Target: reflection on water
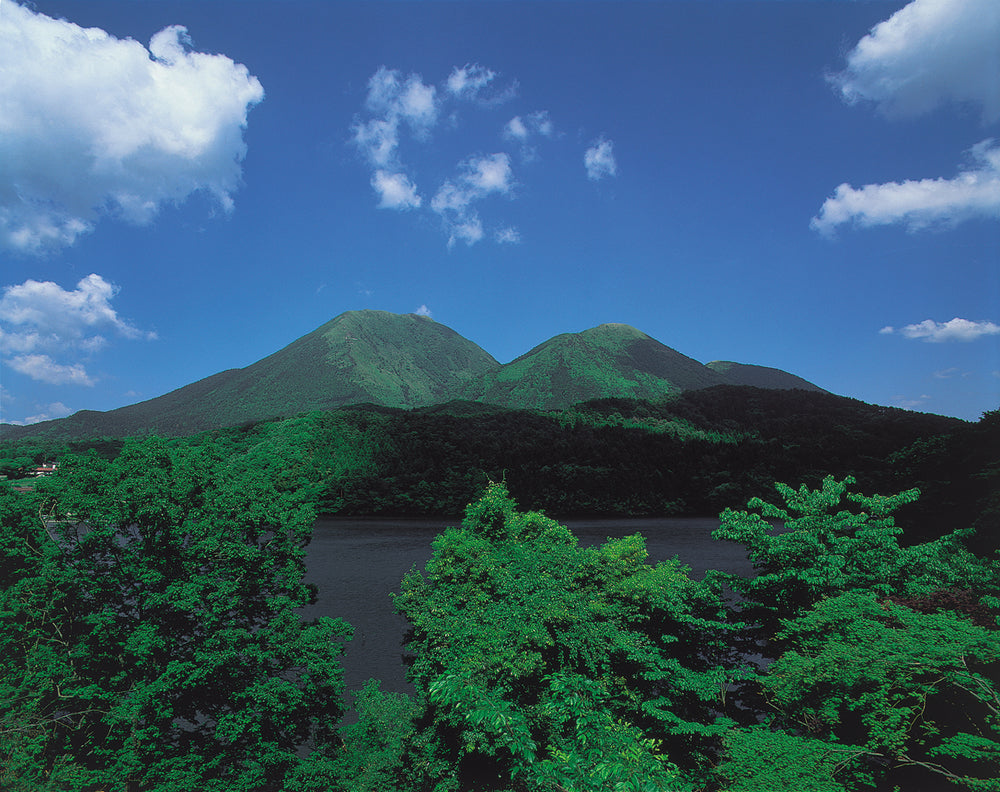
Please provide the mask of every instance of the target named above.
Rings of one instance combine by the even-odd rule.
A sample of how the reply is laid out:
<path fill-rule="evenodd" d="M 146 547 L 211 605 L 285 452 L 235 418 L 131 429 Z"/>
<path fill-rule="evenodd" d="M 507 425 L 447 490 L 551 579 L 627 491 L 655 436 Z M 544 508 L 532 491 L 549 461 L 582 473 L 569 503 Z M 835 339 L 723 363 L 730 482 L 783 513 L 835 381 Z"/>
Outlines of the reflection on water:
<path fill-rule="evenodd" d="M 421 570 L 432 554 L 431 541 L 446 527 L 459 524 L 459 519 L 334 519 L 317 521 L 307 557 L 307 580 L 319 587 L 317 604 L 303 610 L 306 617 L 338 616 L 353 624 L 354 634 L 343 660 L 347 689 L 360 688 L 369 677 L 382 679 L 384 690 L 412 692 L 403 668 L 401 643 L 408 623 L 394 611 L 389 593 L 398 591 L 402 577 L 414 566 Z M 710 533 L 718 526 L 718 519 L 690 518 L 639 518 L 625 519 L 565 520 L 583 547 L 637 533 L 645 535 L 650 563 L 677 557 L 691 568 L 691 576 L 700 579 L 708 569 L 747 574 L 752 570 L 741 545 L 713 540 Z"/>

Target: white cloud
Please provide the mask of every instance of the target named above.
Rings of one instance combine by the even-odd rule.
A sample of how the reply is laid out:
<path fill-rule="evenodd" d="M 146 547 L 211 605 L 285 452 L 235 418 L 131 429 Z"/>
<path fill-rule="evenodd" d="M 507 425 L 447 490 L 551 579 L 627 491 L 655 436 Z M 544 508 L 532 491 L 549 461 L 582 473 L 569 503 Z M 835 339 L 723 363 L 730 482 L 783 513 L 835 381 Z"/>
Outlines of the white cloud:
<path fill-rule="evenodd" d="M 475 212 L 463 218 L 461 221 L 450 224 L 449 228 L 450 234 L 448 242 L 449 248 L 454 246 L 457 241 L 461 241 L 470 247 L 475 244 L 483 238 L 484 232 L 481 221 Z"/>
<path fill-rule="evenodd" d="M 495 193 L 509 195 L 513 188 L 513 176 L 509 156 L 504 153 L 495 153 L 490 155 L 471 157 L 460 164 L 460 173 L 455 181 L 449 180 L 444 183 L 432 200 L 431 207 L 442 219 L 449 237 L 449 247 L 454 245 L 456 240 L 463 241 L 470 246 L 481 240 L 485 233 L 478 215 L 470 206 Z"/>
<path fill-rule="evenodd" d="M 421 205 L 422 199 L 417 193 L 416 186 L 402 173 L 390 173 L 384 170 L 377 170 L 372 179 L 372 185 L 381 198 L 379 205 L 380 208 L 404 209 L 417 208 Z"/>
<path fill-rule="evenodd" d="M 398 119 L 394 118 L 390 120 L 382 118 L 368 120 L 364 123 L 357 123 L 354 128 L 354 142 L 374 166 L 385 167 L 391 165 L 395 159 L 397 147 L 399 143 L 398 128 Z"/>
<path fill-rule="evenodd" d="M 83 353 L 92 354 L 107 345 L 108 341 L 102 333 L 109 332 L 132 339 L 156 339 L 155 333 L 142 331 L 120 317 L 111 304 L 117 288 L 97 274 L 91 274 L 79 281 L 75 290 L 68 291 L 53 282 L 28 280 L 21 284 L 6 287 L 0 300 L 0 354 L 16 356 L 5 361 L 15 370 L 48 384 L 94 384 L 81 364 L 65 365 L 56 362 L 49 354 Z"/>
<path fill-rule="evenodd" d="M 467 65 L 453 69 L 440 91 L 425 82 L 419 74 L 403 75 L 400 71 L 381 66 L 369 80 L 365 101 L 365 113 L 356 118 L 352 127 L 352 140 L 371 167 L 371 183 L 380 208 L 419 209 L 426 206 L 417 183 L 422 178 L 403 163 L 408 138 L 426 143 L 441 117 L 450 118 L 456 127 L 460 122 L 458 114 L 448 110 L 458 100 L 474 100 L 477 105 L 494 104 L 512 95 L 510 91 L 487 97 L 497 74 L 481 65 Z M 515 183 L 509 155 L 501 152 L 487 155 L 471 155 L 457 164 L 457 175 L 443 180 L 440 187 L 430 200 L 428 207 L 442 222 L 450 248 L 459 240 L 471 246 L 487 235 L 474 205 L 493 194 L 512 196 Z M 535 112 L 525 118 L 526 128 L 531 134 L 552 135 L 553 128 L 546 112 Z M 496 240 L 510 241 L 504 234 L 494 234 Z"/>
<path fill-rule="evenodd" d="M 528 127 L 520 116 L 515 116 L 504 126 L 504 137 L 508 139 L 525 140 L 529 137 L 530 133 Z"/>
<path fill-rule="evenodd" d="M 949 367 L 949 368 L 933 372 L 932 377 L 936 379 L 950 379 L 958 376 L 965 378 L 972 376 L 972 372 L 963 372 L 959 367 Z"/>
<path fill-rule="evenodd" d="M 0 244 L 33 254 L 71 244 L 107 214 L 140 224 L 150 222 L 164 202 L 180 202 L 196 191 L 207 191 L 226 212 L 233 208 L 232 195 L 239 185 L 246 148 L 242 135 L 249 109 L 263 99 L 263 88 L 247 69 L 224 56 L 192 52 L 186 29 L 170 26 L 153 36 L 148 50 L 133 39 L 120 40 L 97 28 L 84 29 L 68 21 L 54 19 L 7 1 L 0 15 L 0 147 Z"/>
<path fill-rule="evenodd" d="M 382 66 L 370 80 L 366 104 L 370 111 L 386 119 L 401 119 L 408 123 L 415 132 L 433 127 L 437 123 L 438 111 L 436 90 L 433 86 L 425 84 L 420 76 L 414 73 L 404 79 L 401 72 Z"/>
<path fill-rule="evenodd" d="M 555 130 L 547 111 L 538 111 L 524 117 L 515 115 L 505 126 L 502 135 L 507 139 L 524 141 L 533 135 L 540 135 L 544 137 L 553 137 Z"/>
<path fill-rule="evenodd" d="M 65 365 L 56 363 L 52 358 L 44 354 L 29 354 L 16 356 L 5 361 L 10 368 L 29 377 L 34 380 L 53 385 L 63 385 L 67 384 L 85 386 L 92 386 L 96 383 L 87 373 L 82 364 L 73 364 Z"/>
<path fill-rule="evenodd" d="M 863 227 L 901 223 L 913 231 L 936 225 L 950 226 L 972 218 L 1000 218 L 1000 147 L 988 138 L 969 150 L 975 167 L 962 171 L 952 179 L 927 179 L 866 185 L 857 189 L 846 183 L 837 187 L 833 195 L 824 202 L 818 214 L 810 221 L 810 227 L 824 234 L 831 234 L 837 226 L 851 221 Z"/>
<path fill-rule="evenodd" d="M 897 329 L 891 326 L 884 327 L 879 332 L 883 334 L 890 334 L 897 333 L 909 339 L 918 339 L 928 342 L 937 343 L 955 341 L 972 341 L 985 336 L 1000 334 L 1000 326 L 990 321 L 972 321 L 956 317 L 946 322 L 941 323 L 928 319 L 916 324 L 912 324 Z"/>
<path fill-rule="evenodd" d="M 595 141 L 586 151 L 584 157 L 584 162 L 588 177 L 591 181 L 617 175 L 617 165 L 613 150 L 613 142 L 602 138 Z"/>
<path fill-rule="evenodd" d="M 495 72 L 477 64 L 471 65 L 467 64 L 463 67 L 455 67 L 447 80 L 447 90 L 456 97 L 471 99 L 476 97 L 496 76 Z"/>
<path fill-rule="evenodd" d="M 893 398 L 896 406 L 905 409 L 914 410 L 918 408 L 925 407 L 931 399 L 930 395 L 924 394 L 916 398 L 909 398 L 902 395 L 898 395 Z"/>
<path fill-rule="evenodd" d="M 517 228 L 510 227 L 506 227 L 496 230 L 494 237 L 497 242 L 501 244 L 519 244 L 521 241 L 521 235 Z"/>
<path fill-rule="evenodd" d="M 365 121 L 355 121 L 353 141 L 375 167 L 384 168 L 397 165 L 397 151 L 400 139 L 400 127 L 404 122 L 417 138 L 425 138 L 438 121 L 438 104 L 435 87 L 424 83 L 419 75 L 412 74 L 404 78 L 401 72 L 381 66 L 369 81 L 365 105 L 376 116 Z"/>
<path fill-rule="evenodd" d="M 831 78 L 845 100 L 852 103 L 863 100 L 874 101 L 882 112 L 890 116 L 913 116 L 928 112 L 947 102 L 973 103 L 982 107 L 984 119 L 991 121 L 1000 117 L 1000 4 L 994 0 L 915 0 L 870 30 L 847 56 L 847 69 Z"/>
<path fill-rule="evenodd" d="M 509 156 L 504 153 L 497 153 L 483 157 L 473 157 L 462 164 L 465 171 L 462 178 L 478 196 L 484 196 L 492 192 L 508 193 L 512 185 L 512 173 Z"/>
<path fill-rule="evenodd" d="M 61 402 L 55 402 L 48 405 L 37 407 L 43 411 L 20 421 L 12 421 L 17 425 L 28 425 L 44 421 L 57 419 L 68 416 L 72 413 L 71 409 Z"/>
<path fill-rule="evenodd" d="M 425 303 L 423 304 L 413 312 L 420 316 L 424 316 L 428 318 L 432 318 L 432 313 Z"/>

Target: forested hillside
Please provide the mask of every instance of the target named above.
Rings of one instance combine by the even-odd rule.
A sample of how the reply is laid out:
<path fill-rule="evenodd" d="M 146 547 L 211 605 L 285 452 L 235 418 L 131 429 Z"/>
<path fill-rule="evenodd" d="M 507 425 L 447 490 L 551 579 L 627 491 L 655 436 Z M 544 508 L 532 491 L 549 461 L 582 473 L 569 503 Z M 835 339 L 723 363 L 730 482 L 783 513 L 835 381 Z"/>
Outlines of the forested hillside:
<path fill-rule="evenodd" d="M 770 389 L 799 389 L 824 392 L 809 382 L 776 369 L 727 363 L 707 367 L 625 324 L 606 324 L 578 333 L 560 334 L 504 366 L 453 330 L 424 316 L 368 310 L 346 312 L 273 354 L 245 368 L 225 370 L 150 400 L 104 412 L 81 411 L 62 419 L 21 426 L 0 423 L 0 440 L 38 438 L 74 440 L 105 436 L 120 437 L 151 434 L 179 436 L 255 422 L 285 418 L 304 412 L 365 404 L 399 408 L 416 408 L 464 400 L 516 409 L 561 410 L 587 400 L 603 398 L 662 399 L 690 390 L 725 384 L 747 384 Z"/>
<path fill-rule="evenodd" d="M 25 493 L 0 484 L 0 788 L 14 790 L 207 790 L 211 792 L 490 792 L 672 790 L 691 792 L 847 792 L 950 789 L 978 792 L 1000 789 L 1000 641 L 1000 559 L 968 551 L 968 529 L 905 546 L 893 513 L 920 498 L 917 490 L 865 495 L 851 478 L 825 477 L 817 488 L 777 485 L 777 493 L 722 512 L 717 538 L 743 543 L 757 571 L 751 578 L 711 573 L 698 582 L 678 560 L 649 564 L 641 535 L 582 549 L 571 532 L 540 512 L 521 512 L 504 485 L 491 482 L 465 510 L 461 524 L 438 535 L 430 562 L 403 578 L 395 605 L 414 627 L 408 642 L 414 695 L 382 693 L 377 679 L 353 693 L 357 721 L 337 723 L 346 706 L 338 657 L 351 628 L 338 618 L 303 621 L 296 610 L 310 600 L 302 563 L 319 490 L 303 485 L 302 473 L 317 467 L 350 475 L 364 468 L 352 441 L 317 455 L 288 424 L 273 425 L 242 446 L 204 437 L 197 441 L 129 440 L 110 462 L 94 454 L 64 458 L 59 472 Z"/>
<path fill-rule="evenodd" d="M 563 411 L 509 410 L 473 402 L 457 402 L 409 411 L 369 405 L 307 414 L 283 421 L 234 427 L 194 437 L 189 441 L 245 450 L 264 440 L 302 450 L 311 468 L 296 463 L 276 474 L 316 490 L 320 510 L 341 514 L 456 515 L 490 480 L 503 480 L 522 505 L 559 515 L 709 515 L 767 493 L 775 480 L 819 481 L 826 475 L 853 475 L 873 488 L 892 488 L 906 482 L 903 470 L 918 467 L 933 448 L 976 454 L 977 442 L 951 439 L 971 426 L 957 420 L 874 406 L 828 394 L 722 386 L 688 392 L 664 402 L 618 399 L 587 402 Z M 103 455 L 114 454 L 122 441 L 109 438 L 102 441 L 46 441 L 34 439 L 0 445 L 0 473 L 11 475 L 74 449 L 96 448 Z M 948 486 L 935 486 L 931 470 L 923 472 L 921 480 L 962 519 L 974 508 L 985 483 L 976 475 L 987 463 L 974 457 L 961 463 L 968 472 L 956 498 Z M 946 528 L 918 520 L 920 530 L 937 535 Z M 926 505 L 920 514 L 938 513 Z"/>
<path fill-rule="evenodd" d="M 175 438 L 30 439 L 1 446 L 0 523 L 0 789 L 252 792 L 534 792 L 538 790 L 686 790 L 690 792 L 888 792 L 893 789 L 1000 791 L 1000 555 L 1000 410 L 972 423 L 873 406 L 823 393 L 718 386 L 655 401 L 605 398 L 558 411 L 510 410 L 473 401 L 411 410 L 362 405 Z M 347 695 L 338 658 L 351 633 L 348 612 L 305 622 L 299 612 L 316 594 L 303 581 L 305 552 L 316 516 L 322 513 L 443 515 L 431 561 L 402 579 L 395 607 L 409 620 L 412 696 L 382 692 L 377 679 Z M 549 514 L 721 514 L 717 538 L 744 544 L 756 571 L 749 579 L 712 572 L 696 582 L 678 560 L 651 565 L 640 535 L 585 549 Z M 53 475 L 18 480 L 40 462 L 55 463 Z"/>

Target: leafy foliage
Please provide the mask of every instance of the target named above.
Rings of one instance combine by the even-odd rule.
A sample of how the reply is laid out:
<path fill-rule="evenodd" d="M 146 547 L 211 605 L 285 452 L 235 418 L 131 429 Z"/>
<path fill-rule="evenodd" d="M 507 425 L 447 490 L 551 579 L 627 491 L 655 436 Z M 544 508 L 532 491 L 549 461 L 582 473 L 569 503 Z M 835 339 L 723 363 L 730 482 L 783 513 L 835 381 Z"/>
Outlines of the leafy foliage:
<path fill-rule="evenodd" d="M 800 618 L 786 621 L 781 637 L 793 645 L 771 668 L 761 684 L 781 719 L 818 738 L 852 743 L 856 753 L 844 765 L 870 760 L 904 769 L 918 768 L 970 790 L 1000 790 L 1000 686 L 995 677 L 1000 664 L 1000 641 L 995 633 L 952 612 L 920 613 L 880 598 L 876 593 L 852 591 L 825 599 Z"/>
<path fill-rule="evenodd" d="M 723 673 L 712 658 L 722 639 L 716 597 L 706 586 L 692 581 L 678 561 L 648 565 L 643 541 L 637 535 L 589 549 L 579 548 L 570 531 L 538 513 L 518 513 L 504 486 L 493 483 L 482 498 L 468 508 L 462 526 L 440 535 L 424 573 L 413 572 L 405 578 L 396 606 L 413 624 L 411 678 L 424 707 L 423 724 L 445 769 L 431 770 L 425 783 L 465 790 L 517 788 L 614 789 L 683 789 L 685 784 L 675 763 L 698 764 L 722 728 L 710 708 L 720 697 Z"/>
<path fill-rule="evenodd" d="M 758 574 L 751 578 L 726 578 L 742 599 L 733 605 L 736 617 L 744 620 L 742 651 L 761 653 L 775 662 L 759 664 L 735 693 L 751 716 L 772 712 L 770 727 L 755 725 L 728 735 L 726 757 L 716 773 L 731 783 L 727 789 L 792 789 L 797 782 L 816 789 L 861 790 L 923 784 L 929 774 L 968 790 L 1000 789 L 1000 688 L 996 680 L 1000 657 L 996 613 L 1000 588 L 1000 561 L 977 557 L 963 545 L 972 531 L 957 531 L 932 542 L 902 547 L 892 512 L 917 498 L 915 489 L 892 496 L 867 496 L 848 491 L 854 480 L 826 478 L 818 491 L 776 484 L 783 506 L 753 498 L 750 511 L 724 511 L 716 537 L 744 542 Z M 797 758 L 793 774 L 753 760 L 752 751 L 771 742 L 778 753 Z M 964 587 L 975 580 L 978 592 L 971 596 Z"/>
<path fill-rule="evenodd" d="M 25 787 L 91 788 L 262 790 L 279 788 L 286 773 L 297 764 L 300 745 L 331 740 L 341 709 L 340 647 L 350 628 L 328 617 L 304 624 L 294 611 L 311 599 L 303 577 L 303 549 L 311 533 L 314 510 L 292 491 L 282 491 L 243 460 L 219 458 L 208 448 L 185 448 L 152 439 L 127 443 L 118 459 L 65 458 L 59 472 L 31 495 L 0 491 L 2 542 L 0 660 L 0 752 L 14 758 L 2 771 Z"/>

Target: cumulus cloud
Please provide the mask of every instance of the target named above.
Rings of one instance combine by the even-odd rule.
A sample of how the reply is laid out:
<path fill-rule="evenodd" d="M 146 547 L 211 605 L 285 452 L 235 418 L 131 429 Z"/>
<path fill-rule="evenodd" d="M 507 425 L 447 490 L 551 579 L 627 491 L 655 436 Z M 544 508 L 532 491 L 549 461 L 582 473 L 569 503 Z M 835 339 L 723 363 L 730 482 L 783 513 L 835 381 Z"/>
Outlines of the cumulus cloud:
<path fill-rule="evenodd" d="M 405 124 L 416 137 L 425 138 L 438 121 L 438 107 L 437 92 L 434 86 L 425 84 L 419 75 L 411 74 L 404 78 L 400 71 L 381 66 L 370 79 L 365 103 L 367 110 L 375 116 L 364 121 L 356 120 L 353 130 L 353 141 L 372 164 L 380 169 L 397 166 L 397 150 L 399 145 L 401 125 Z"/>
<path fill-rule="evenodd" d="M 948 322 L 936 322 L 929 319 L 897 329 L 891 326 L 883 327 L 879 332 L 883 334 L 899 334 L 909 339 L 918 339 L 926 342 L 937 343 L 956 341 L 972 341 L 985 336 L 1000 334 L 1000 326 L 990 321 L 973 321 L 956 317 Z"/>
<path fill-rule="evenodd" d="M 419 75 L 411 74 L 404 79 L 401 72 L 382 66 L 370 80 L 366 103 L 369 110 L 379 116 L 390 120 L 405 121 L 417 134 L 436 125 L 438 114 L 436 88 L 423 82 Z"/>
<path fill-rule="evenodd" d="M 510 194 L 513 188 L 513 175 L 509 156 L 503 152 L 489 155 L 471 157 L 460 164 L 460 173 L 456 179 L 446 181 L 437 192 L 431 203 L 432 209 L 442 218 L 449 236 L 449 247 L 457 241 L 462 241 L 471 246 L 483 238 L 484 231 L 477 212 L 472 208 L 473 204 L 482 200 L 492 194 Z"/>
<path fill-rule="evenodd" d="M 546 137 L 552 137 L 554 133 L 554 126 L 546 111 L 538 111 L 526 116 L 514 116 L 505 126 L 503 132 L 503 138 L 524 141 L 537 134 Z"/>
<path fill-rule="evenodd" d="M 952 179 L 934 178 L 866 185 L 857 189 L 846 183 L 837 187 L 833 195 L 824 202 L 818 214 L 810 221 L 810 227 L 824 234 L 831 234 L 838 225 L 851 222 L 863 227 L 901 223 L 912 231 L 936 225 L 950 226 L 972 218 L 1000 218 L 1000 147 L 988 138 L 970 150 L 973 167 L 962 171 Z"/>
<path fill-rule="evenodd" d="M 584 162 L 588 178 L 595 181 L 617 174 L 617 164 L 614 155 L 612 141 L 600 137 L 585 151 Z"/>
<path fill-rule="evenodd" d="M 420 316 L 423 316 L 428 318 L 432 318 L 432 313 L 426 304 L 422 304 L 414 313 Z"/>
<path fill-rule="evenodd" d="M 93 385 L 93 381 L 79 362 L 68 365 L 56 361 L 51 355 L 92 354 L 108 344 L 105 332 L 132 339 L 156 339 L 155 333 L 142 331 L 120 317 L 111 304 L 117 288 L 95 273 L 81 279 L 73 291 L 63 290 L 56 282 L 28 280 L 21 284 L 6 287 L 0 300 L 0 353 L 8 357 L 5 361 L 12 369 L 37 380 L 51 384 Z"/>
<path fill-rule="evenodd" d="M 451 248 L 456 242 L 460 241 L 471 247 L 484 237 L 484 230 L 480 219 L 477 213 L 471 213 L 458 222 L 449 223 L 449 239 L 448 244 Z"/>
<path fill-rule="evenodd" d="M 372 185 L 380 197 L 379 207 L 398 209 L 418 208 L 423 201 L 417 193 L 416 186 L 402 173 L 391 173 L 378 169 L 372 179 Z"/>
<path fill-rule="evenodd" d="M 848 53 L 846 69 L 830 79 L 846 102 L 872 101 L 887 116 L 917 116 L 948 102 L 969 103 L 980 106 L 985 120 L 992 121 L 1000 117 L 1000 4 L 994 0 L 915 0 L 876 26 Z"/>
<path fill-rule="evenodd" d="M 426 144 L 443 116 L 458 125 L 458 114 L 448 110 L 459 101 L 473 101 L 477 104 L 493 104 L 511 93 L 490 94 L 497 73 L 478 64 L 455 67 L 439 88 L 425 82 L 419 74 L 404 76 L 402 72 L 382 65 L 368 82 L 363 112 L 354 121 L 351 140 L 371 167 L 371 185 L 377 196 L 379 207 L 398 210 L 419 209 L 425 206 L 418 183 L 424 178 L 404 161 L 410 142 Z M 494 194 L 512 195 L 515 182 L 509 154 L 500 152 L 487 155 L 472 155 L 458 162 L 456 175 L 438 182 L 440 186 L 426 207 L 439 218 L 447 235 L 449 248 L 459 241 L 472 246 L 487 235 L 475 204 Z M 529 114 L 521 123 L 528 134 L 552 135 L 552 125 L 546 112 Z M 510 241 L 509 236 L 494 232 L 496 241 Z"/>
<path fill-rule="evenodd" d="M 29 354 L 16 356 L 7 360 L 6 364 L 12 369 L 28 376 L 34 380 L 53 385 L 67 385 L 92 386 L 96 383 L 87 373 L 81 363 L 66 365 L 56 363 L 52 358 L 44 354 Z"/>
<path fill-rule="evenodd" d="M 495 72 L 477 64 L 471 65 L 467 64 L 462 67 L 455 67 L 447 80 L 447 90 L 454 96 L 468 99 L 474 98 L 482 92 L 496 76 Z"/>
<path fill-rule="evenodd" d="M 209 193 L 227 213 L 233 206 L 233 193 L 239 186 L 246 149 L 243 137 L 249 109 L 264 99 L 260 82 L 226 56 L 194 52 L 185 27 L 171 26 L 153 36 L 148 49 L 132 39 L 120 40 L 97 28 L 85 29 L 67 21 L 54 19 L 9 1 L 0 16 L 0 139 L 0 245 L 35 254 L 74 243 L 80 235 L 90 232 L 102 216 L 112 215 L 137 224 L 150 222 L 164 202 L 180 202 L 199 190 Z"/>

